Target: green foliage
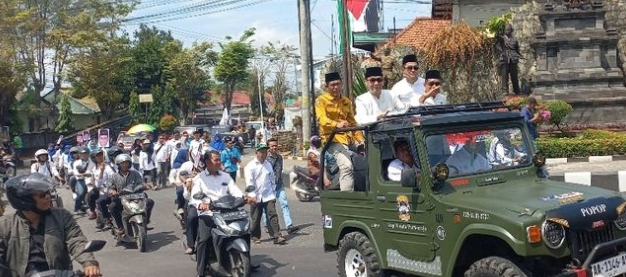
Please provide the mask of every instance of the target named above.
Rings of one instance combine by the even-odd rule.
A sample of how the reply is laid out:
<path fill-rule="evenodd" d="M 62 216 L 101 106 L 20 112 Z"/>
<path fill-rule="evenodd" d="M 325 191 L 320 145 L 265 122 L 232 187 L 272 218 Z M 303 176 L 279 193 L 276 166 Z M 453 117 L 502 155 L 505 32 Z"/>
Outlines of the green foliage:
<path fill-rule="evenodd" d="M 254 57 L 255 51 L 251 44 L 253 42 L 249 40 L 255 33 L 255 28 L 246 30 L 239 40 L 234 41 L 229 38 L 229 42 L 225 44 L 219 43 L 222 50 L 219 55 L 217 64 L 214 71 L 214 75 L 218 81 L 224 82 L 225 98 L 225 108 L 230 111 L 232 100 L 232 94 L 236 84 L 244 82 L 244 84 L 249 76 L 248 66 L 249 68 L 249 60 Z"/>
<path fill-rule="evenodd" d="M 509 12 L 505 14 L 504 15 L 491 17 L 484 25 L 485 29 L 491 34 L 498 34 L 504 32 L 505 28 L 512 18 L 512 14 L 513 13 Z"/>
<path fill-rule="evenodd" d="M 354 95 L 355 98 L 362 94 L 366 93 L 370 90 L 369 89 L 366 84 L 366 82 L 364 70 L 360 69 L 355 69 L 355 78 L 353 78 L 353 87 L 352 87 Z"/>
<path fill-rule="evenodd" d="M 558 127 L 563 124 L 565 119 L 573 110 L 572 106 L 566 102 L 562 100 L 550 100 L 542 103 L 541 102 L 541 106 L 545 109 L 549 110 L 551 114 L 551 119 L 550 117 L 549 123 L 557 126 Z"/>
<path fill-rule="evenodd" d="M 590 129 L 582 132 L 578 138 L 581 139 L 587 140 L 594 139 L 626 139 L 626 135 L 624 134 L 612 131 L 604 130 L 598 130 Z"/>
<path fill-rule="evenodd" d="M 74 130 L 74 120 L 71 107 L 68 96 L 64 94 L 61 100 L 61 106 L 60 115 L 57 121 L 55 128 L 55 132 L 62 133 L 67 133 L 70 131 Z"/>
<path fill-rule="evenodd" d="M 161 119 L 164 115 L 169 114 L 174 114 L 176 109 L 174 103 L 176 95 L 176 92 L 171 84 L 167 84 L 165 88 L 161 88 L 156 86 L 152 88 L 151 93 L 153 98 L 153 102 L 150 105 L 148 120 L 148 124 L 149 123 L 153 125 L 158 126 Z"/>
<path fill-rule="evenodd" d="M 139 99 L 139 97 L 136 91 L 132 91 L 130 95 L 129 103 L 128 108 L 128 112 L 132 119 L 135 124 L 139 122 L 139 117 L 138 119 L 140 106 Z"/>
<path fill-rule="evenodd" d="M 172 131 L 177 125 L 178 123 L 175 117 L 170 114 L 167 114 L 162 117 L 159 121 L 158 127 L 161 131 L 168 132 Z"/>
<path fill-rule="evenodd" d="M 170 58 L 182 50 L 182 43 L 174 39 L 170 32 L 166 32 L 155 27 L 150 28 L 143 24 L 139 28 L 134 34 L 135 40 L 133 44 L 132 54 L 135 60 L 135 76 L 136 88 L 138 93 L 147 93 L 151 91 L 154 86 L 164 87 L 166 82 L 165 69 L 168 63 L 168 58 Z"/>
<path fill-rule="evenodd" d="M 591 139 L 569 138 L 542 138 L 537 140 L 537 148 L 541 151 L 549 158 L 581 157 L 611 155 L 621 155 L 626 154 L 626 137 L 618 137 L 620 138 L 604 139 Z"/>

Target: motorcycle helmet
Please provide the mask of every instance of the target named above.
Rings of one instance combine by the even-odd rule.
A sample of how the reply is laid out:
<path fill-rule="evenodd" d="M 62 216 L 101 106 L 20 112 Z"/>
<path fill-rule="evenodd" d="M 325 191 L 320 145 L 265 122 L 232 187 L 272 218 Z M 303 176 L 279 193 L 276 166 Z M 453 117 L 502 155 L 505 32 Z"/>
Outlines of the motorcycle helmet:
<path fill-rule="evenodd" d="M 7 198 L 11 205 L 18 211 L 33 211 L 37 213 L 42 213 L 45 211 L 38 210 L 36 206 L 36 201 L 33 197 L 33 194 L 38 193 L 44 193 L 48 192 L 53 188 L 54 180 L 49 177 L 39 173 L 31 173 L 29 174 L 22 175 L 9 179 L 5 184 Z"/>
<path fill-rule="evenodd" d="M 124 151 L 121 147 L 115 146 L 111 146 L 107 151 L 108 157 L 109 155 L 110 160 L 114 161 L 117 156 L 124 153 Z"/>
<path fill-rule="evenodd" d="M 70 154 L 75 154 L 79 153 L 79 147 L 75 146 L 74 146 L 70 148 Z"/>
<path fill-rule="evenodd" d="M 320 149 L 322 145 L 322 141 L 320 137 L 318 136 L 312 136 L 310 140 L 311 146 L 315 146 L 313 147 Z"/>
<path fill-rule="evenodd" d="M 102 153 L 103 155 L 104 151 L 104 150 L 100 148 L 92 152 L 91 153 L 90 155 L 94 160 L 97 155 Z"/>
<path fill-rule="evenodd" d="M 132 159 L 130 155 L 126 154 L 119 154 L 115 159 L 115 164 L 119 166 L 122 162 L 127 162 L 132 163 Z"/>
<path fill-rule="evenodd" d="M 82 147 L 79 147 L 78 152 L 80 154 L 89 154 L 90 152 L 88 148 L 84 146 L 80 146 Z"/>
<path fill-rule="evenodd" d="M 39 160 L 39 157 L 42 155 L 49 155 L 48 151 L 44 149 L 40 149 L 36 151 L 35 155 L 35 159 Z"/>

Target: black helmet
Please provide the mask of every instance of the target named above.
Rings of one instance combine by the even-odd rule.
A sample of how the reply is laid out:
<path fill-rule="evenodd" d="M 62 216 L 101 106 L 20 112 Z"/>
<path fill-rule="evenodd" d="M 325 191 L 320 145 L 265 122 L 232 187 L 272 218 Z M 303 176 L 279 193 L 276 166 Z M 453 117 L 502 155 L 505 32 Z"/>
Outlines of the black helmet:
<path fill-rule="evenodd" d="M 10 203 L 16 210 L 29 211 L 37 211 L 36 202 L 32 194 L 49 192 L 54 185 L 54 180 L 47 176 L 39 173 L 32 173 L 30 174 L 21 175 L 10 179 L 5 183 L 7 197 Z"/>
<path fill-rule="evenodd" d="M 75 154 L 79 152 L 79 147 L 75 146 L 74 146 L 70 148 L 70 154 Z"/>
<path fill-rule="evenodd" d="M 321 148 L 322 144 L 322 141 L 320 137 L 318 136 L 312 136 L 310 140 L 311 145 L 317 148 Z"/>
<path fill-rule="evenodd" d="M 110 160 L 114 161 L 117 156 L 124 153 L 124 151 L 121 147 L 117 146 L 111 146 L 107 151 L 108 157 L 109 155 Z"/>
<path fill-rule="evenodd" d="M 84 146 L 80 146 L 82 147 L 78 147 L 78 153 L 81 154 L 89 154 L 90 152 L 88 148 Z"/>
<path fill-rule="evenodd" d="M 104 151 L 104 150 L 100 148 L 98 148 L 98 149 L 92 152 L 90 153 L 92 154 L 90 154 L 92 158 L 95 158 L 97 155 L 102 153 L 103 155 Z"/>

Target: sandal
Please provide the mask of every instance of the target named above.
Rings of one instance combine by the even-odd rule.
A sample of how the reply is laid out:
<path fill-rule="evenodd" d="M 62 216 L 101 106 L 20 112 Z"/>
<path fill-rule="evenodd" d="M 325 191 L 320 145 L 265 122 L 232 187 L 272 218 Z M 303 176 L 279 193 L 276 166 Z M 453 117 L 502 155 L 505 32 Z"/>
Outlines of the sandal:
<path fill-rule="evenodd" d="M 253 238 L 251 239 L 252 243 L 253 243 L 257 245 L 259 245 L 261 242 L 262 241 L 258 238 Z"/>

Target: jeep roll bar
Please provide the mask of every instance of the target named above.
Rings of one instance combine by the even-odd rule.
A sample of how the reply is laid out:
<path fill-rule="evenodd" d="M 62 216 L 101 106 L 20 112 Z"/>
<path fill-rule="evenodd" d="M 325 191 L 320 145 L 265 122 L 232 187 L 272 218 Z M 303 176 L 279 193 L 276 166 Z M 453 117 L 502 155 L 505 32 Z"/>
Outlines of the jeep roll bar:
<path fill-rule="evenodd" d="M 318 178 L 316 185 L 321 188 L 321 191 L 325 189 L 323 178 L 326 173 L 325 164 L 325 160 L 324 155 L 329 147 L 330 143 L 328 142 L 332 142 L 334 137 L 337 133 L 341 133 L 357 131 L 364 131 L 369 129 L 369 125 L 362 125 L 364 126 L 359 126 L 339 128 L 334 129 L 331 133 L 327 141 L 325 141 L 324 145 L 321 150 L 319 160 L 320 158 L 320 174 L 321 174 Z M 367 188 L 369 190 L 369 183 Z"/>
<path fill-rule="evenodd" d="M 401 118 L 403 117 L 417 115 L 429 115 L 444 114 L 460 112 L 490 111 L 490 110 L 506 108 L 510 111 L 510 108 L 505 102 L 501 101 L 493 101 L 489 102 L 479 102 L 459 104 L 440 105 L 430 106 L 422 106 L 412 107 L 408 109 L 405 113 L 386 116 L 384 120 Z"/>

